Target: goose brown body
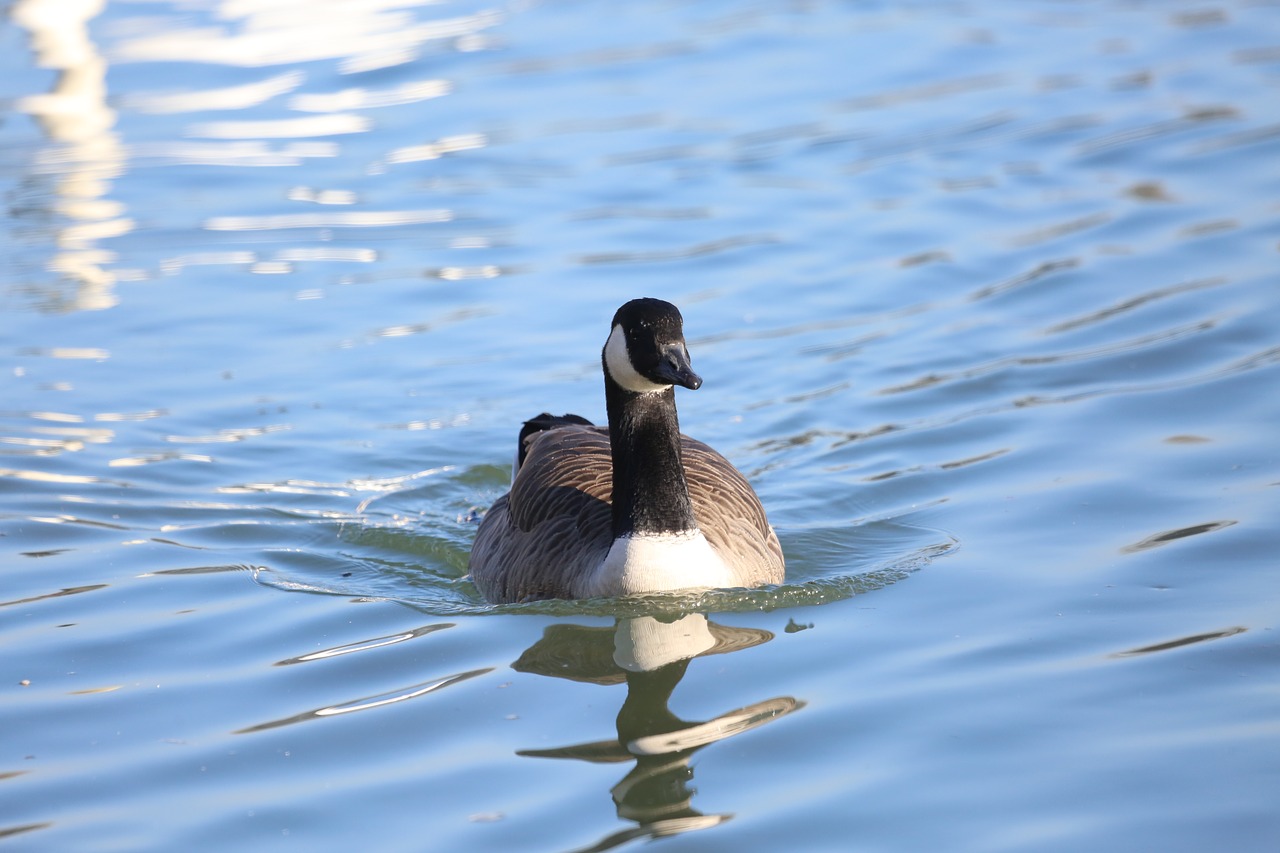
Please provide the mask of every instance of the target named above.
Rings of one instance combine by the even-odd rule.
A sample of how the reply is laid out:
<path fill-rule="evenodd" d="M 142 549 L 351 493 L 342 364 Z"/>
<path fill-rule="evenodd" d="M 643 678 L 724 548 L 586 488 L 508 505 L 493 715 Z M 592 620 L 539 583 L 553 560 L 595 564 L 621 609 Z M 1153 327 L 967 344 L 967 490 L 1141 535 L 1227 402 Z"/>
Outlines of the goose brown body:
<path fill-rule="evenodd" d="M 592 574 L 603 561 L 613 545 L 610 504 L 612 487 L 610 444 L 607 428 L 573 425 L 537 433 L 529 440 L 526 459 L 509 494 L 499 498 L 486 514 L 472 549 L 470 574 L 486 599 L 497 602 L 590 597 Z M 785 573 L 782 549 L 750 484 L 728 460 L 707 445 L 682 434 L 681 441 L 689 494 L 700 529 L 737 578 L 733 586 L 752 587 L 781 582 Z M 620 589 L 602 594 L 655 591 Z"/>

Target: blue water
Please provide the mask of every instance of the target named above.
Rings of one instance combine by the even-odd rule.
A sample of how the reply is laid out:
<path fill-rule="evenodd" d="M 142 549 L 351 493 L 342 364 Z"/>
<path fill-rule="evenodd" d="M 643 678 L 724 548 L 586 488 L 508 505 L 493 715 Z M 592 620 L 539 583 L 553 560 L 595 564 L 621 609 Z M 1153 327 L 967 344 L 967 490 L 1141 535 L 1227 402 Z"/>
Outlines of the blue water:
<path fill-rule="evenodd" d="M 1280 19 L 1271 3 L 697 4 L 127 3 L 20 0 L 0 31 L 0 732 L 0 844 L 23 850 L 332 849 L 600 850 L 654 842 L 664 850 L 1273 850 L 1280 841 L 1280 575 L 1280 394 Z M 679 304 L 703 389 L 678 396 L 683 429 L 726 453 L 756 484 L 788 556 L 786 585 L 671 598 L 490 607 L 464 576 L 477 516 L 505 491 L 518 423 L 546 409 L 604 418 L 598 355 L 614 308 L 640 294 Z"/>

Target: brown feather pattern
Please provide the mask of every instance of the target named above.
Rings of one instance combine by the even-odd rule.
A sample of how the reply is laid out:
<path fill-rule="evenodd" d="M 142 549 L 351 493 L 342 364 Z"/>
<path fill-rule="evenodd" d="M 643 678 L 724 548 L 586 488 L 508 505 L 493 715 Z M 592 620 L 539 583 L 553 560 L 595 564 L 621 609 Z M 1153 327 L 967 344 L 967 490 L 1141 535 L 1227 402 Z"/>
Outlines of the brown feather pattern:
<path fill-rule="evenodd" d="M 572 425 L 538 432 L 528 439 L 528 453 L 509 494 L 497 500 L 484 517 L 472 549 L 470 567 L 471 577 L 488 601 L 503 602 L 582 597 L 582 585 L 608 553 L 612 543 L 611 505 L 612 465 L 608 428 Z M 727 459 L 705 444 L 681 434 L 681 446 L 688 489 L 698 527 L 744 588 L 783 581 L 784 562 L 780 544 L 751 485 Z"/>

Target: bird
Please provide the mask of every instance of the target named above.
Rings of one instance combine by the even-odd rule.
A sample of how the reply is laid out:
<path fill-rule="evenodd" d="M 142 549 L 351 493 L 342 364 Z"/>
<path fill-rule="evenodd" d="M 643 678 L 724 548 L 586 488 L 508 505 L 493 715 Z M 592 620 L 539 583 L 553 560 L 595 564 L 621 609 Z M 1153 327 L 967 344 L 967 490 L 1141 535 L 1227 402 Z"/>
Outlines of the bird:
<path fill-rule="evenodd" d="M 658 298 L 629 300 L 616 311 L 601 355 L 608 426 L 595 426 L 582 416 L 541 414 L 525 422 L 519 434 L 511 488 L 483 515 L 470 553 L 468 574 L 483 597 L 491 603 L 610 597 L 715 588 L 749 588 L 782 583 L 785 573 L 784 554 L 759 497 L 739 470 L 717 450 L 680 432 L 675 399 L 675 386 L 697 391 L 703 380 L 692 369 L 679 308 Z"/>

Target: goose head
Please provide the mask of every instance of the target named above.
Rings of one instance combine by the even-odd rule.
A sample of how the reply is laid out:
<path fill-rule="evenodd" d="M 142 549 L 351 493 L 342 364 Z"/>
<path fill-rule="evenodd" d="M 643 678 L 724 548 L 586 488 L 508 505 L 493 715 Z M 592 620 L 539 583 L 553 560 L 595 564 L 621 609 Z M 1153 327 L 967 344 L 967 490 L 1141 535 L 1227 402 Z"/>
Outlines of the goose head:
<path fill-rule="evenodd" d="M 679 310 L 668 302 L 651 298 L 641 298 L 628 302 L 618 309 L 613 319 L 611 332 L 603 351 L 604 370 L 608 378 L 625 390 L 635 393 L 648 393 L 664 391 L 676 385 L 696 391 L 703 381 L 692 369 L 683 333 L 683 321 Z"/>

